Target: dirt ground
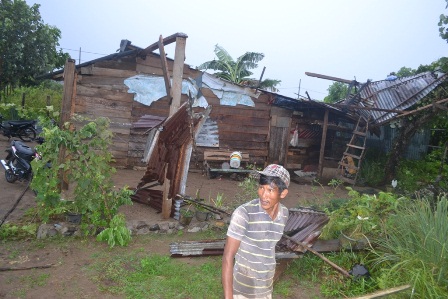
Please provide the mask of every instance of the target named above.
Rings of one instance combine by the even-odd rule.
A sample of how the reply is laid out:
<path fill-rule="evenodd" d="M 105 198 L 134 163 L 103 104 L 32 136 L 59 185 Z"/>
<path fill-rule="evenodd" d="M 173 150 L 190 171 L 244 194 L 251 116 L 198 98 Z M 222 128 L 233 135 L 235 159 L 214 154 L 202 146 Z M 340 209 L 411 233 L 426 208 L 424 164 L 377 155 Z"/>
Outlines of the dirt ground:
<path fill-rule="evenodd" d="M 0 258 L 0 298 L 121 298 L 105 294 L 99 290 L 96 284 L 85 275 L 86 267 L 94 261 L 96 255 L 110 251 L 106 244 L 73 238 L 70 242 L 59 243 L 41 241 L 37 248 L 34 242 L 13 242 L 1 243 Z M 189 171 L 186 187 L 186 194 L 194 197 L 199 189 L 202 198 L 215 198 L 218 193 L 224 194 L 225 202 L 236 200 L 237 194 L 241 194 L 241 190 L 238 186 L 239 182 L 226 176 L 221 178 L 209 179 L 199 171 Z M 293 174 L 294 179 L 291 183 L 288 196 L 283 202 L 288 208 L 307 206 L 313 203 L 318 203 L 334 198 L 343 198 L 347 196 L 347 191 L 342 187 L 335 190 L 324 183 L 325 179 L 321 185 L 312 185 L 304 181 L 296 183 L 297 179 Z M 163 236 L 156 242 L 147 242 L 144 235 L 135 237 L 129 247 L 113 249 L 117 252 L 134 250 L 138 248 L 143 248 L 145 252 L 165 254 L 169 255 L 169 243 L 190 239 L 189 233 L 181 236 Z M 23 182 L 7 183 L 1 167 L 0 188 L 0 220 L 10 210 L 27 185 Z M 161 215 L 152 208 L 135 202 L 132 206 L 121 207 L 121 211 L 126 215 L 127 220 L 144 220 L 151 223 L 162 221 Z M 136 170 L 119 170 L 113 177 L 117 188 L 125 186 L 133 187 L 137 185 L 144 172 Z M 7 221 L 16 222 L 30 208 L 35 206 L 34 193 L 28 190 L 17 207 L 9 216 Z M 298 281 L 297 292 L 300 296 L 294 298 L 317 298 L 317 290 L 301 285 Z M 8 147 L 9 143 L 5 137 L 0 136 L 0 158 L 4 159 L 6 155 L 3 151 Z M 52 267 L 40 269 L 8 271 L 1 271 L 4 268 L 46 266 Z M 200 258 L 182 259 L 188 262 L 200 262 Z M 39 277 L 46 277 L 44 285 L 39 285 Z"/>

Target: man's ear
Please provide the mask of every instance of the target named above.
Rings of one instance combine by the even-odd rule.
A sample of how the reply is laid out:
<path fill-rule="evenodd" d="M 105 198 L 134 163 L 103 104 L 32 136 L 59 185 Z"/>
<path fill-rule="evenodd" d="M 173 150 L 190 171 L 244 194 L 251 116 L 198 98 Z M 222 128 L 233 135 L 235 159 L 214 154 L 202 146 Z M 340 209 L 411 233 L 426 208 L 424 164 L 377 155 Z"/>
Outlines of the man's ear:
<path fill-rule="evenodd" d="M 281 200 L 282 199 L 285 198 L 288 193 L 288 189 L 286 189 L 282 191 L 280 195 Z"/>

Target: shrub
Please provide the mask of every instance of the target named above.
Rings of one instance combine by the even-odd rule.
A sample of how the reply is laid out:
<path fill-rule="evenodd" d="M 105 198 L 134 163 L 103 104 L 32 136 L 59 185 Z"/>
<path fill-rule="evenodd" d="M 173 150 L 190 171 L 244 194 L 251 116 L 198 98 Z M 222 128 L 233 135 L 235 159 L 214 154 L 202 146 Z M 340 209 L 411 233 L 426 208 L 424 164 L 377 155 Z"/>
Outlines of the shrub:
<path fill-rule="evenodd" d="M 53 81 L 45 81 L 36 87 L 21 87 L 16 89 L 9 95 L 5 97 L 5 102 L 0 104 L 0 112 L 4 117 L 6 119 L 14 119 L 18 118 L 25 119 L 37 119 L 42 116 L 46 116 L 57 121 L 58 121 L 61 108 L 63 89 L 62 85 Z M 25 106 L 22 108 L 22 99 L 24 93 L 25 95 Z M 49 97 L 51 103 L 47 104 L 47 97 Z"/>
<path fill-rule="evenodd" d="M 411 283 L 414 289 L 414 298 L 448 298 L 448 292 L 448 240 L 446 233 L 448 229 L 448 204 L 447 195 L 445 194 L 440 197 L 436 207 L 432 209 L 430 200 L 425 199 L 419 200 L 407 205 L 390 218 L 386 227 L 387 238 L 381 238 L 376 242 L 381 246 L 375 252 L 377 256 L 375 265 L 382 268 L 378 280 L 380 288 L 395 287 L 398 283 L 405 284 Z"/>
<path fill-rule="evenodd" d="M 43 158 L 42 160 L 34 160 L 32 164 L 34 175 L 31 186 L 37 193 L 38 210 L 42 220 L 46 223 L 52 215 L 68 209 L 67 202 L 71 202 L 70 206 L 83 215 L 83 228 L 87 228 L 89 224 L 99 228 L 106 227 L 110 225 L 120 206 L 126 204 L 131 204 L 130 196 L 132 192 L 126 187 L 120 190 L 115 190 L 111 176 L 116 170 L 111 166 L 112 156 L 108 149 L 111 142 L 111 133 L 108 129 L 109 121 L 105 118 L 100 118 L 89 122 L 77 130 L 68 130 L 72 126 L 69 122 L 65 124 L 65 131 L 55 126 L 45 127 L 43 131 L 45 142 L 37 147 Z M 67 182 L 73 185 L 73 193 L 61 192 L 61 179 L 62 173 Z M 59 164 L 59 153 L 63 146 L 65 150 L 65 159 Z M 47 167 L 47 161 L 51 161 L 52 167 Z"/>
<path fill-rule="evenodd" d="M 323 230 L 322 237 L 330 239 L 339 237 L 341 233 L 349 237 L 374 236 L 381 233 L 381 228 L 383 223 L 391 213 L 395 212 L 401 199 L 397 199 L 393 194 L 381 192 L 377 195 L 361 194 L 348 186 L 350 200 L 341 203 L 339 208 L 330 213 L 330 220 Z"/>

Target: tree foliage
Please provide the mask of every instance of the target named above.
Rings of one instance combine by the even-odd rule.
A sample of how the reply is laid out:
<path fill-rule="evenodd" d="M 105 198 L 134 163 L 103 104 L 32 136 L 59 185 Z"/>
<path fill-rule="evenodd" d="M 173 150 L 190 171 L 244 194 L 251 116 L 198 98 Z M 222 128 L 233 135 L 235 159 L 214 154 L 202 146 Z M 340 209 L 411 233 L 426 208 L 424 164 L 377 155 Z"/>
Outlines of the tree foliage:
<path fill-rule="evenodd" d="M 0 4 L 0 36 L 2 37 L 0 41 L 0 88 L 2 89 L 6 86 L 29 85 L 35 82 L 35 77 L 41 74 L 63 66 L 68 54 L 62 52 L 61 50 L 57 51 L 58 41 L 61 36 L 61 31 L 57 28 L 44 23 L 39 12 L 40 5 L 36 4 L 28 6 L 24 0 L 2 0 Z"/>
<path fill-rule="evenodd" d="M 448 43 L 448 16 L 443 14 L 441 14 L 439 20 L 438 27 L 439 25 L 439 33 L 442 39 L 446 40 Z M 446 8 L 448 8 L 448 0 L 446 0 L 447 4 Z"/>
<path fill-rule="evenodd" d="M 392 146 L 391 152 L 389 154 L 385 169 L 385 182 L 389 182 L 396 177 L 399 165 L 402 159 L 402 155 L 409 143 L 411 139 L 419 129 L 425 128 L 440 128 L 444 129 L 448 128 L 448 118 L 446 112 L 442 109 L 425 109 L 408 117 L 403 117 L 399 119 L 400 123 L 399 129 L 400 131 Z M 448 57 L 443 57 L 438 60 L 428 65 L 421 65 L 415 70 L 403 67 L 397 72 L 398 75 L 405 74 L 413 75 L 428 71 L 433 71 L 440 70 L 444 72 L 448 72 Z M 410 109 L 414 110 L 442 99 L 446 97 L 446 90 L 448 83 L 445 82 L 441 84 L 429 94 Z M 448 135 L 447 131 L 432 131 L 432 138 L 435 139 L 435 134 L 442 134 L 446 137 L 437 136 L 439 145 L 443 145 Z"/>
<path fill-rule="evenodd" d="M 329 86 L 328 90 L 329 94 L 325 97 L 323 101 L 326 103 L 335 103 L 346 98 L 348 90 L 348 85 L 344 83 L 340 82 L 334 82 L 333 84 Z"/>
<path fill-rule="evenodd" d="M 253 73 L 250 70 L 258 68 L 258 63 L 264 58 L 264 54 L 255 52 L 247 52 L 241 56 L 235 61 L 223 47 L 216 45 L 214 52 L 218 59 L 219 60 L 213 59 L 215 60 L 205 62 L 198 66 L 198 69 L 203 70 L 211 69 L 217 71 L 215 74 L 216 76 L 234 83 L 247 85 L 253 87 L 258 87 L 262 89 L 267 89 L 273 91 L 278 91 L 276 87 L 282 81 L 273 79 L 266 79 L 261 81 L 258 86 L 258 80 L 250 77 Z"/>

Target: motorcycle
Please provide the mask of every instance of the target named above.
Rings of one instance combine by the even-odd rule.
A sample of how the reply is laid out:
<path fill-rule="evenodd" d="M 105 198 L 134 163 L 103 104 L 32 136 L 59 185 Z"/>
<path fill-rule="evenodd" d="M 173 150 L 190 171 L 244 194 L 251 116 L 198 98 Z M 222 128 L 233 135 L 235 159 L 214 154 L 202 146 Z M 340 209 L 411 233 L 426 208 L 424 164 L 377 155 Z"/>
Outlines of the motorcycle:
<path fill-rule="evenodd" d="M 8 120 L 4 121 L 2 116 L 0 113 L 0 128 L 2 129 L 3 135 L 9 138 L 14 137 L 19 137 L 23 141 L 27 142 L 35 140 L 37 133 L 35 128 L 36 124 L 36 120 Z"/>
<path fill-rule="evenodd" d="M 5 170 L 5 177 L 7 182 L 12 183 L 18 180 L 21 181 L 31 181 L 32 177 L 32 173 L 31 162 L 34 159 L 41 159 L 41 157 L 36 150 L 32 148 L 17 140 L 12 140 L 10 148 L 6 150 L 8 156 L 0 161 Z M 39 143 L 44 141 L 42 139 L 38 139 Z"/>

